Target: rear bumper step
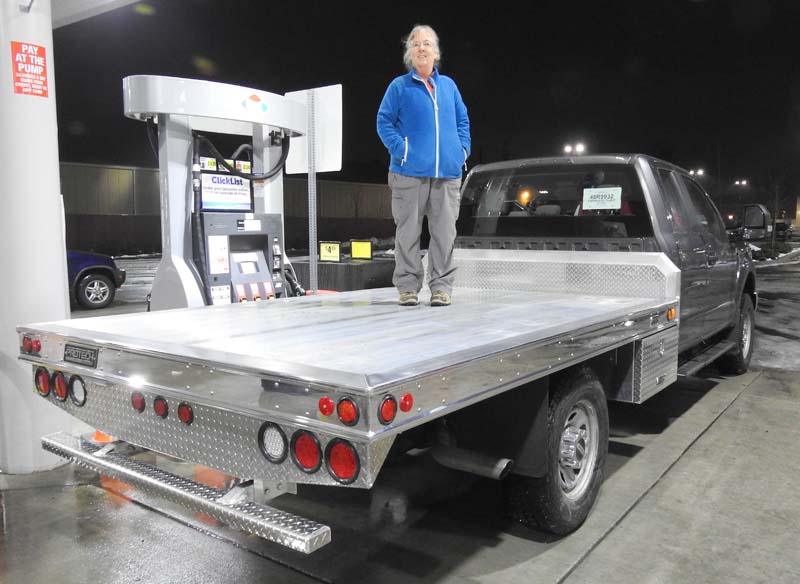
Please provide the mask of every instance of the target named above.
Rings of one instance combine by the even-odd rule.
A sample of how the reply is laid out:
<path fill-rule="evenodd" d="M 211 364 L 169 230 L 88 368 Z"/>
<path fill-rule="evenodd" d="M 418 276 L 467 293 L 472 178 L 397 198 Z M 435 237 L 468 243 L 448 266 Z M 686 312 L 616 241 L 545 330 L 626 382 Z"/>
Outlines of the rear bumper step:
<path fill-rule="evenodd" d="M 43 449 L 104 475 L 120 480 L 144 491 L 164 498 L 212 517 L 229 526 L 304 553 L 310 553 L 331 542 L 331 532 L 329 527 L 277 509 L 251 502 L 226 505 L 221 500 L 225 492 L 167 472 L 113 451 L 106 453 L 103 447 L 77 436 L 59 432 L 42 438 Z"/>

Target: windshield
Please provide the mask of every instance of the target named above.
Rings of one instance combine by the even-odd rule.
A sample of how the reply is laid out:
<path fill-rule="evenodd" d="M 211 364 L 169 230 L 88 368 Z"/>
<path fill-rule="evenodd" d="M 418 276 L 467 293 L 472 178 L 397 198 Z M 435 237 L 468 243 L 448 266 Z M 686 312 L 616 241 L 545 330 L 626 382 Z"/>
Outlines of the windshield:
<path fill-rule="evenodd" d="M 462 236 L 498 236 L 588 238 L 641 238 L 654 236 L 648 210 L 638 178 L 632 166 L 619 164 L 597 165 L 530 166 L 519 168 L 489 170 L 472 174 L 464 186 L 458 223 L 458 234 Z"/>

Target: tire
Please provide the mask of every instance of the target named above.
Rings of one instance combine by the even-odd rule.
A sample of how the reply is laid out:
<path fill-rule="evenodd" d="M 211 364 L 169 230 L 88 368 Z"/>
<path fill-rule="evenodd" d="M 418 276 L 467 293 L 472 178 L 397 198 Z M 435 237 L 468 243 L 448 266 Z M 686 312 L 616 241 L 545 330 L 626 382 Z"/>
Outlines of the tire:
<path fill-rule="evenodd" d="M 748 370 L 754 347 L 755 313 L 752 300 L 749 294 L 743 293 L 740 303 L 739 317 L 730 338 L 736 343 L 736 348 L 721 357 L 718 362 L 718 367 L 722 373 L 727 374 L 739 375 L 744 373 Z"/>
<path fill-rule="evenodd" d="M 96 273 L 92 273 L 83 277 L 78 284 L 76 294 L 76 299 L 81 306 L 88 309 L 98 309 L 107 307 L 113 301 L 115 294 L 115 287 L 110 278 L 102 274 Z"/>
<path fill-rule="evenodd" d="M 547 426 L 546 453 L 547 474 L 540 478 L 513 475 L 506 479 L 506 497 L 509 514 L 515 520 L 531 527 L 559 535 L 569 534 L 581 526 L 591 510 L 603 481 L 608 447 L 609 424 L 606 397 L 601 385 L 594 373 L 588 367 L 582 367 L 562 378 L 550 395 Z M 574 451 L 571 457 L 566 451 Z"/>

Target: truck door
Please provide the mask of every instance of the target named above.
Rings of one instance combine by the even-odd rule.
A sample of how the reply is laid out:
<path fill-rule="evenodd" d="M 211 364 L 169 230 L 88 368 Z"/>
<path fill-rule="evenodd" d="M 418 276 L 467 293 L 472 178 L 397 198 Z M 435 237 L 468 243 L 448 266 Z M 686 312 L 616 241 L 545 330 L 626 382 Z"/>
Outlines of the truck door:
<path fill-rule="evenodd" d="M 657 172 L 669 221 L 672 228 L 677 253 L 672 255 L 681 271 L 680 328 L 680 337 L 679 350 L 685 350 L 703 339 L 703 322 L 704 312 L 710 309 L 707 291 L 708 271 L 704 249 L 692 240 L 689 217 L 690 213 L 678 183 L 678 178 L 672 170 L 658 167 Z"/>
<path fill-rule="evenodd" d="M 690 209 L 691 239 L 700 257 L 704 257 L 707 275 L 703 294 L 709 296 L 701 302 L 705 306 L 703 326 L 705 338 L 729 325 L 734 317 L 735 273 L 738 265 L 735 250 L 728 237 L 720 214 L 707 194 L 699 184 L 686 175 L 679 176 L 687 198 L 687 204 Z"/>

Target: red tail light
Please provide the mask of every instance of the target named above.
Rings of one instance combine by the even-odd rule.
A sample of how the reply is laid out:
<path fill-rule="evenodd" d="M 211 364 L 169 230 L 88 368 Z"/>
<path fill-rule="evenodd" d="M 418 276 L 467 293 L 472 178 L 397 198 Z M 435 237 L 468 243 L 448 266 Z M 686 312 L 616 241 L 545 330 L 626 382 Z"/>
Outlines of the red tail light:
<path fill-rule="evenodd" d="M 144 395 L 138 392 L 136 392 L 131 395 L 131 404 L 133 408 L 139 412 L 143 412 L 146 406 L 146 401 Z"/>
<path fill-rule="evenodd" d="M 338 438 L 330 441 L 326 449 L 326 457 L 327 467 L 331 475 L 339 482 L 345 484 L 352 483 L 358 476 L 360 469 L 360 461 L 357 453 L 353 445 L 346 441 Z"/>
<path fill-rule="evenodd" d="M 412 409 L 414 401 L 413 397 L 410 393 L 406 393 L 408 394 L 403 395 L 400 401 L 399 406 L 401 411 L 406 412 L 410 411 Z"/>
<path fill-rule="evenodd" d="M 32 351 L 35 353 L 39 353 L 41 350 L 41 341 L 38 339 L 33 339 L 32 343 Z"/>
<path fill-rule="evenodd" d="M 22 340 L 22 349 L 25 353 L 29 353 L 32 351 L 32 347 L 33 343 L 31 338 L 27 336 L 24 336 Z"/>
<path fill-rule="evenodd" d="M 178 408 L 178 417 L 182 423 L 189 425 L 193 422 L 193 411 L 190 405 L 186 402 L 182 402 Z"/>
<path fill-rule="evenodd" d="M 332 414 L 335 408 L 333 400 L 329 397 L 326 396 L 319 399 L 319 410 L 324 416 L 328 416 Z"/>
<path fill-rule="evenodd" d="M 358 421 L 359 417 L 359 413 L 358 408 L 354 402 L 349 398 L 343 398 L 338 402 L 337 409 L 337 413 L 340 421 L 346 425 L 351 426 L 355 425 Z"/>
<path fill-rule="evenodd" d="M 314 435 L 309 432 L 301 430 L 295 433 L 291 442 L 291 452 L 293 460 L 301 470 L 307 473 L 313 473 L 320 469 L 322 458 L 321 448 L 318 441 Z"/>
<path fill-rule="evenodd" d="M 156 415 L 162 418 L 166 418 L 169 410 L 167 401 L 162 397 L 159 396 L 154 399 L 153 404 L 153 409 Z"/>
<path fill-rule="evenodd" d="M 66 400 L 68 396 L 68 386 L 67 381 L 63 373 L 59 372 L 55 372 L 53 376 L 53 388 L 54 394 L 57 399 L 62 402 Z"/>
<path fill-rule="evenodd" d="M 46 368 L 41 367 L 36 369 L 35 376 L 35 382 L 36 388 L 39 394 L 46 397 L 50 394 L 51 385 L 50 387 L 50 375 Z"/>
<path fill-rule="evenodd" d="M 382 424 L 388 424 L 392 422 L 396 416 L 398 404 L 396 400 L 391 396 L 387 396 L 380 405 L 379 412 L 379 419 Z"/>

